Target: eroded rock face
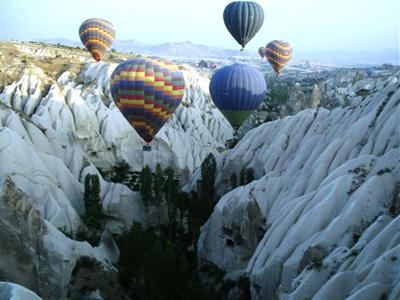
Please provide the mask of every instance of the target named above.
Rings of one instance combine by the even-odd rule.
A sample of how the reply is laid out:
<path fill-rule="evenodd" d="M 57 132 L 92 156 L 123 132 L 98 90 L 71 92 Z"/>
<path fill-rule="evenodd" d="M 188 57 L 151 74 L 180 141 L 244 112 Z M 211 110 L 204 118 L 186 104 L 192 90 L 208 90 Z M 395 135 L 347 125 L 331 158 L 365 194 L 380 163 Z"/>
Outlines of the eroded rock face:
<path fill-rule="evenodd" d="M 20 285 L 9 282 L 0 282 L 0 299 L 15 300 L 41 300 L 41 298 L 31 291 Z"/>
<path fill-rule="evenodd" d="M 40 283 L 40 266 L 44 263 L 43 234 L 45 233 L 46 227 L 41 218 L 40 214 L 31 203 L 29 198 L 22 190 L 18 189 L 10 178 L 0 178 L 0 230 L 1 234 L 0 261 L 0 277 L 4 280 L 13 282 L 17 282 L 30 289 L 38 291 Z"/>
<path fill-rule="evenodd" d="M 22 284 L 47 299 L 61 299 L 67 295 L 67 287 L 76 264 L 80 257 L 85 256 L 99 262 L 102 268 L 112 270 L 111 262 L 117 261 L 119 254 L 111 235 L 127 230 L 134 221 L 147 225 L 159 222 L 148 216 L 138 193 L 131 190 L 125 185 L 105 182 L 98 169 L 110 167 L 117 161 L 122 159 L 128 162 L 134 170 L 140 170 L 146 163 L 155 168 L 157 163 L 161 163 L 162 167 L 172 166 L 180 173 L 183 181 L 199 166 L 208 153 L 224 147 L 225 141 L 232 137 L 232 128 L 211 102 L 208 92 L 208 79 L 189 66 L 185 66 L 183 71 L 186 83 L 184 102 L 158 136 L 150 153 L 142 151 L 143 142 L 114 105 L 109 92 L 110 77 L 117 64 L 97 63 L 87 63 L 81 73 L 64 72 L 55 80 L 39 67 L 34 65 L 34 61 L 43 57 L 61 60 L 64 56 L 71 61 L 82 62 L 87 59 L 77 50 L 76 56 L 69 50 L 27 45 L 18 45 L 9 50 L 23 52 L 28 61 L 21 74 L 19 59 L 8 61 L 6 67 L 11 73 L 14 67 L 19 70 L 13 75 L 22 74 L 16 81 L 5 87 L 0 96 L 0 178 L 10 183 L 0 185 L 0 225 L 3 229 L 4 241 L 0 247 L 0 278 Z M 82 225 L 81 217 L 85 209 L 83 196 L 85 176 L 89 174 L 98 174 L 100 182 L 100 196 L 106 223 L 101 243 L 97 248 L 85 242 L 79 242 L 71 239 L 63 233 L 74 236 Z M 27 218 L 14 217 L 21 214 Z M 40 226 L 40 230 L 33 226 Z"/>
<path fill-rule="evenodd" d="M 246 272 L 250 278 L 252 299 L 271 299 L 276 296 L 285 299 L 331 299 L 335 298 L 364 299 L 369 292 L 375 300 L 385 294 L 390 300 L 399 298 L 400 270 L 399 250 L 400 244 L 398 197 L 400 182 L 400 73 L 384 82 L 384 87 L 366 98 L 358 107 L 345 109 L 339 108 L 330 111 L 323 109 L 305 110 L 294 116 L 261 125 L 251 131 L 231 150 L 217 156 L 218 174 L 216 188 L 222 197 L 209 220 L 203 227 L 199 242 L 199 254 L 201 259 L 215 264 L 228 272 L 228 278 Z M 243 167 L 253 169 L 257 180 L 231 191 L 230 178 L 233 172 L 239 173 Z M 235 234 L 240 233 L 240 242 L 235 241 Z"/>
<path fill-rule="evenodd" d="M 9 178 L 0 177 L 0 227 L 1 231 L 0 264 L 0 276 L 2 280 L 19 283 L 40 295 L 45 299 L 64 299 L 67 294 L 66 288 L 71 279 L 72 273 L 78 259 L 83 256 L 90 258 L 105 271 L 109 270 L 116 271 L 109 262 L 113 259 L 109 245 L 103 241 L 98 247 L 92 247 L 86 242 L 80 242 L 72 240 L 67 237 L 51 224 L 43 219 L 40 212 L 36 209 L 33 201 L 25 192 L 18 188 L 14 182 Z"/>
<path fill-rule="evenodd" d="M 94 260 L 86 257 L 81 257 L 74 269 L 71 281 L 68 288 L 68 297 L 71 299 L 114 299 L 129 300 L 130 298 L 126 294 L 120 285 L 118 279 L 118 274 L 117 270 L 104 270 L 103 266 Z"/>
<path fill-rule="evenodd" d="M 354 74 L 326 81 L 319 88 L 322 94 L 322 104 L 330 108 L 351 105 L 349 109 L 315 109 L 303 111 L 294 116 L 262 125 L 248 133 L 234 149 L 218 156 L 218 194 L 223 195 L 212 216 L 204 226 L 199 241 L 199 257 L 228 271 L 229 278 L 238 278 L 248 273 L 244 286 L 249 282 L 253 299 L 267 299 L 276 296 L 286 299 L 312 298 L 325 299 L 341 296 L 356 299 L 379 298 L 384 295 L 393 300 L 400 297 L 399 262 L 399 135 L 399 75 L 385 81 Z M 117 262 L 119 254 L 110 234 L 127 230 L 134 220 L 148 225 L 155 221 L 148 217 L 138 194 L 122 184 L 112 184 L 103 179 L 97 168 L 111 167 L 118 159 L 126 160 L 134 170 L 140 170 L 144 164 L 170 166 L 178 170 L 184 182 L 210 152 L 216 153 L 232 135 L 231 127 L 211 103 L 208 93 L 208 80 L 192 67 L 184 66 L 184 74 L 187 87 L 183 103 L 155 140 L 152 153 L 143 153 L 141 140 L 112 103 L 109 88 L 110 76 L 116 65 L 104 63 L 87 63 L 80 75 L 65 72 L 55 81 L 38 67 L 27 68 L 15 82 L 5 88 L 0 95 L 0 227 L 3 241 L 0 246 L 0 279 L 21 283 L 46 299 L 61 299 L 89 284 L 88 296 L 102 297 L 113 289 L 102 290 L 96 283 L 116 274 L 110 262 Z M 84 179 L 87 174 L 97 174 L 99 178 L 103 211 L 107 217 L 106 230 L 98 247 L 68 238 L 62 231 L 74 234 L 82 224 Z M 252 168 L 257 179 L 249 184 L 232 190 L 229 179 L 234 171 L 238 175 L 243 168 Z M 23 47 L 18 50 L 34 57 L 55 57 L 65 54 L 49 49 Z M 77 268 L 77 263 L 83 256 L 95 261 L 95 276 L 88 281 L 83 280 L 91 271 Z M 248 290 L 232 289 L 228 295 L 233 298 L 245 295 Z M 20 289 L 7 283 L 5 293 L 0 284 L 0 296 Z M 15 77 L 12 66 L 22 62 L 14 57 L 5 67 Z M 87 57 L 79 55 L 69 58 L 84 62 Z M 197 174 L 193 178 L 192 185 L 196 183 Z"/>

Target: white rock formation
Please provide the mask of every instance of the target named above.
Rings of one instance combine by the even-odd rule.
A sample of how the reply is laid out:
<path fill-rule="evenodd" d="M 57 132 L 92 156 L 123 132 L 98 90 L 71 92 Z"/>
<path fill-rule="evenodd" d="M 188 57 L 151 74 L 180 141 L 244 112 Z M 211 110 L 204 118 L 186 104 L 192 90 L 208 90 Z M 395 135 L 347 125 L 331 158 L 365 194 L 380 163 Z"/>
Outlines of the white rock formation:
<path fill-rule="evenodd" d="M 365 71 L 351 71 L 347 70 L 345 71 L 341 70 L 335 71 L 336 75 L 329 78 L 318 85 L 323 95 L 323 100 L 321 104 L 325 107 L 332 108 L 339 106 L 352 106 L 354 107 L 358 105 L 367 97 L 383 89 L 385 83 L 388 77 L 392 75 L 395 71 L 387 70 L 370 70 L 366 69 Z"/>
<path fill-rule="evenodd" d="M 400 137 L 399 120 L 400 87 L 399 74 L 387 82 L 354 75 L 330 80 L 320 88 L 324 95 L 331 93 L 343 106 L 351 104 L 352 108 L 329 111 L 324 109 L 302 111 L 295 116 L 265 124 L 249 132 L 234 149 L 217 156 L 218 167 L 217 190 L 222 197 L 213 214 L 203 228 L 199 241 L 200 258 L 212 262 L 228 272 L 230 278 L 249 276 L 253 299 L 268 299 L 275 295 L 285 299 L 316 298 L 378 299 L 383 295 L 392 300 L 400 298 L 399 217 Z M 172 166 L 181 172 L 184 182 L 210 152 L 216 153 L 232 135 L 232 128 L 213 106 L 208 95 L 208 80 L 191 67 L 185 65 L 183 70 L 187 87 L 183 103 L 155 140 L 152 152 L 142 153 L 142 142 L 114 105 L 110 97 L 109 84 L 111 73 L 116 66 L 104 63 L 87 63 L 79 77 L 65 71 L 55 82 L 38 67 L 25 68 L 19 80 L 6 87 L 0 96 L 0 279 L 20 283 L 47 299 L 63 299 L 77 259 L 83 256 L 96 260 L 107 270 L 119 257 L 107 232 L 120 232 L 128 228 L 133 221 L 149 222 L 139 196 L 124 185 L 108 183 L 100 175 L 98 169 L 112 165 L 120 159 L 126 160 L 134 170 L 140 170 L 144 164 Z M 84 179 L 87 174 L 99 174 L 103 211 L 107 217 L 107 229 L 98 248 L 70 239 L 60 231 L 74 233 L 82 224 Z M 239 173 L 243 167 L 253 168 L 257 181 L 230 191 L 230 177 L 233 172 Z M 32 57 L 54 57 L 68 55 L 64 51 L 23 45 L 16 48 Z M 14 72 L 10 66 L 22 62 L 14 57 L 3 65 L 9 75 Z M 20 289 L 8 284 L 0 286 L 0 296 Z M 67 58 L 84 62 L 88 56 L 78 54 Z M 198 171 L 191 182 L 195 186 Z"/>
<path fill-rule="evenodd" d="M 0 282 L 0 299 L 9 300 L 41 300 L 41 298 L 31 291 L 20 285 L 8 282 Z"/>
<path fill-rule="evenodd" d="M 101 141 L 92 146 L 88 140 L 83 142 L 84 147 L 96 149 L 111 154 L 116 159 L 123 159 L 130 163 L 134 169 L 139 170 L 145 163 L 154 168 L 158 162 L 164 167 L 171 166 L 188 174 L 198 167 L 209 152 L 216 152 L 217 147 L 224 147 L 225 141 L 232 137 L 233 130 L 218 110 L 213 106 L 208 93 L 208 86 L 209 80 L 199 75 L 196 70 L 186 65 L 183 71 L 186 87 L 183 103 L 169 121 L 158 134 L 152 146 L 154 151 L 147 153 L 142 152 L 143 143 L 136 133 L 128 124 L 113 104 L 107 105 L 110 101 L 109 84 L 111 74 L 116 65 L 98 64 L 90 64 L 81 75 L 84 85 L 75 87 L 85 99 L 89 99 L 86 103 L 97 115 L 97 120 L 92 121 L 100 126 L 95 126 L 100 134 Z M 88 113 L 82 113 L 84 122 L 88 122 Z M 105 157 L 103 161 L 110 161 L 110 157 Z M 103 148 L 98 146 L 104 144 Z M 80 105 L 78 110 L 82 110 Z"/>
<path fill-rule="evenodd" d="M 104 264 L 105 268 L 110 268 L 109 262 L 118 260 L 118 252 L 109 247 L 112 238 L 96 247 L 69 239 L 61 231 L 74 234 L 82 224 L 80 217 L 84 212 L 83 191 L 86 174 L 99 174 L 102 206 L 107 219 L 106 232 L 120 232 L 129 228 L 133 221 L 149 224 L 154 221 L 149 219 L 138 194 L 122 184 L 115 184 L 104 181 L 97 168 L 110 166 L 120 159 L 126 160 L 134 170 L 140 170 L 145 163 L 155 167 L 158 162 L 164 167 L 173 166 L 182 173 L 183 180 L 198 166 L 209 152 L 216 152 L 232 135 L 232 128 L 211 102 L 208 92 L 208 80 L 187 65 L 183 71 L 187 87 L 184 102 L 159 134 L 150 153 L 141 151 L 143 143 L 112 102 L 109 91 L 110 76 L 116 65 L 88 63 L 84 68 L 80 77 L 65 71 L 55 82 L 36 66 L 25 67 L 19 80 L 6 87 L 0 95 L 0 225 L 4 240 L 10 239 L 10 244 L 2 243 L 0 250 L 0 278 L 19 283 L 37 292 L 47 299 L 60 299 L 64 297 L 72 271 L 79 257 L 88 256 Z M 52 57 L 67 55 L 62 51 L 19 45 L 18 49 L 26 55 L 38 57 Z M 16 249 L 20 250 L 21 259 L 13 260 L 9 258 Z M 34 216 L 33 220 L 16 218 L 9 220 L 10 215 Z M 21 195 L 20 203 L 16 198 L 11 195 Z M 79 56 L 68 59 L 81 60 Z M 39 225 L 40 230 L 31 231 Z M 51 85 L 47 93 L 45 87 Z M 11 206 L 3 201 L 11 201 Z M 18 237 L 14 242 L 12 236 Z"/>
<path fill-rule="evenodd" d="M 329 111 L 322 109 L 305 110 L 294 116 L 261 125 L 251 131 L 231 150 L 217 156 L 218 170 L 217 187 L 219 194 L 223 195 L 210 218 L 204 226 L 198 243 L 200 259 L 211 262 L 228 272 L 228 277 L 248 276 L 250 280 L 252 299 L 272 299 L 276 296 L 281 299 L 379 299 L 384 296 L 390 299 L 399 299 L 400 293 L 400 73 L 384 83 L 383 88 L 370 95 L 358 107 L 345 109 L 339 108 Z M 243 167 L 252 168 L 258 180 L 230 191 L 230 177 L 233 172 L 239 173 Z"/>
<path fill-rule="evenodd" d="M 311 96 L 311 100 L 312 108 L 316 108 L 320 105 L 322 97 L 321 91 L 317 85 L 314 85 Z"/>
<path fill-rule="evenodd" d="M 66 288 L 70 281 L 71 275 L 77 261 L 81 257 L 86 257 L 94 259 L 103 265 L 105 269 L 114 269 L 110 263 L 113 259 L 111 248 L 102 243 L 97 247 L 92 247 L 89 243 L 72 240 L 67 237 L 49 222 L 43 219 L 42 212 L 36 208 L 40 206 L 22 190 L 18 188 L 10 177 L 5 178 L 0 176 L 0 236 L 2 241 L 0 249 L 0 277 L 22 284 L 28 288 L 35 291 L 46 299 L 62 299 L 66 297 Z"/>

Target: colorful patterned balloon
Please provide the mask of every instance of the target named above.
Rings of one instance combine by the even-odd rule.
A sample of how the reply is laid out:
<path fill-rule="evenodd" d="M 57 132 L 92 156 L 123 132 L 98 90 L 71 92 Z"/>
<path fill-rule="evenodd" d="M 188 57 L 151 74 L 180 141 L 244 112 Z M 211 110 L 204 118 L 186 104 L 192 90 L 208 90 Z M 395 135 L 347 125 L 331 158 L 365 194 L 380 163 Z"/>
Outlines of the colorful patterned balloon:
<path fill-rule="evenodd" d="M 96 61 L 102 60 L 106 52 L 112 44 L 115 38 L 115 30 L 113 25 L 109 21 L 102 19 L 97 18 L 93 18 L 87 20 L 82 23 L 79 29 L 79 35 L 81 40 L 84 45 L 88 50 Z"/>
<path fill-rule="evenodd" d="M 264 52 L 267 59 L 277 74 L 279 75 L 281 71 L 285 68 L 289 61 L 292 57 L 292 46 L 287 42 L 279 40 L 274 40 L 267 44 L 267 45 Z"/>
<path fill-rule="evenodd" d="M 154 59 L 136 58 L 121 63 L 114 71 L 111 77 L 111 94 L 118 108 L 127 120 L 136 131 L 147 143 L 151 142 L 156 134 L 169 119 L 181 102 L 184 94 L 185 85 L 183 75 L 177 66 L 171 63 Z"/>
<path fill-rule="evenodd" d="M 262 73 L 253 67 L 242 64 L 235 64 L 219 68 L 214 74 L 210 82 L 210 94 L 215 105 L 234 127 L 239 127 L 260 104 L 264 100 L 266 92 L 266 82 Z"/>

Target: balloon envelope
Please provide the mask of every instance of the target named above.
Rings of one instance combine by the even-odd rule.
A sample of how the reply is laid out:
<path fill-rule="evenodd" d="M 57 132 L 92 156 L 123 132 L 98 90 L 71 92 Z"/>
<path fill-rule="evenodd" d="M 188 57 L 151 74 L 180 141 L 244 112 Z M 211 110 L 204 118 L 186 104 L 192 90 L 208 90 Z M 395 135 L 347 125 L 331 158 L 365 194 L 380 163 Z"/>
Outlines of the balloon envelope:
<path fill-rule="evenodd" d="M 232 65 L 223 67 L 217 70 L 210 81 L 210 93 L 214 103 L 234 127 L 239 127 L 260 104 L 264 100 L 266 92 L 266 82 L 261 72 L 252 67 L 241 64 L 234 64 Z"/>
<path fill-rule="evenodd" d="M 262 59 L 265 55 L 265 48 L 264 47 L 260 47 L 258 50 L 258 52 Z"/>
<path fill-rule="evenodd" d="M 93 18 L 87 20 L 82 23 L 79 29 L 79 35 L 82 42 L 87 49 L 91 54 L 96 61 L 102 60 L 106 52 L 112 44 L 115 38 L 115 30 L 113 25 L 108 21 L 103 19 L 97 18 Z"/>
<path fill-rule="evenodd" d="M 228 30 L 237 42 L 244 48 L 247 43 L 254 37 L 261 27 L 263 23 L 264 19 L 264 12 L 262 7 L 258 4 L 254 2 L 248 1 L 236 1 L 231 3 L 226 6 L 223 15 L 224 23 Z"/>
<path fill-rule="evenodd" d="M 140 136 L 148 143 L 152 141 L 154 137 L 175 111 L 181 102 L 184 92 L 185 85 L 183 75 L 177 66 L 171 63 L 150 59 L 137 58 L 123 62 L 115 69 L 111 77 L 111 94 L 117 106 L 123 115 Z"/>
<path fill-rule="evenodd" d="M 293 50 L 291 45 L 287 42 L 279 40 L 274 40 L 267 44 L 264 52 L 267 59 L 277 74 L 279 75 L 280 73 L 286 66 L 292 57 Z"/>

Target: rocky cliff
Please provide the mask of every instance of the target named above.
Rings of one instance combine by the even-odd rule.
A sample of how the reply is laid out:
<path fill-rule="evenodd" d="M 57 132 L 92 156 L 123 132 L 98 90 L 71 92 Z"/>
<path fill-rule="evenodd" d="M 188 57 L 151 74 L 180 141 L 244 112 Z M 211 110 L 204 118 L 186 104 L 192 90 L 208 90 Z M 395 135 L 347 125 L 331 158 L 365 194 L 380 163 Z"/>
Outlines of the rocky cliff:
<path fill-rule="evenodd" d="M 72 240 L 64 234 L 74 235 L 82 225 L 84 181 L 87 174 L 99 174 L 102 206 L 107 219 L 106 229 L 113 233 L 128 229 L 134 220 L 145 224 L 144 213 L 145 209 L 137 193 L 123 185 L 105 182 L 97 168 L 107 168 L 122 160 L 128 162 L 134 170 L 140 170 L 145 163 L 155 168 L 158 162 L 164 167 L 171 166 L 180 172 L 184 180 L 202 161 L 207 154 L 224 148 L 224 142 L 232 136 L 231 127 L 211 102 L 208 92 L 208 79 L 189 66 L 182 66 L 186 84 L 185 98 L 174 116 L 162 130 L 153 144 L 152 152 L 142 152 L 143 143 L 112 102 L 109 91 L 110 76 L 117 63 L 88 63 L 86 55 L 78 50 L 27 44 L 2 43 L 0 48 L 1 74 L 7 84 L 0 95 L 0 221 L 2 240 L 9 241 L 0 247 L 0 279 L 17 282 L 37 292 L 46 299 L 60 299 L 66 296 L 68 284 L 77 261 L 82 257 L 88 257 L 100 262 L 104 269 L 112 270 L 111 261 L 115 260 L 116 253 L 108 243 L 101 243 L 99 247 L 92 247 L 89 243 Z M 15 256 L 15 262 L 9 259 Z"/>
<path fill-rule="evenodd" d="M 113 104 L 109 90 L 110 75 L 119 61 L 127 57 L 116 52 L 103 63 L 93 64 L 85 52 L 67 47 L 1 42 L 0 47 L 0 83 L 3 88 L 0 97 L 0 280 L 18 283 L 33 291 L 45 299 L 61 299 L 75 296 L 83 284 L 79 279 L 94 273 L 93 280 L 108 286 L 108 292 L 115 295 L 116 269 L 113 264 L 119 259 L 119 252 L 111 236 L 129 228 L 133 221 L 147 224 L 152 222 L 138 193 L 124 185 L 105 181 L 99 170 L 108 168 L 123 160 L 137 171 L 147 164 L 154 168 L 158 162 L 164 167 L 173 166 L 188 190 L 196 189 L 199 174 L 198 167 L 208 153 L 213 152 L 217 160 L 217 176 L 216 191 L 220 198 L 210 218 L 203 227 L 198 243 L 200 263 L 212 263 L 226 272 L 225 279 L 240 282 L 249 282 L 252 299 L 381 299 L 399 299 L 400 293 L 400 74 L 375 77 L 364 73 L 337 71 L 335 77 L 325 74 L 320 83 L 305 78 L 299 84 L 310 83 L 303 100 L 326 106 L 300 111 L 294 115 L 263 124 L 245 134 L 233 149 L 225 151 L 225 142 L 232 138 L 232 128 L 213 105 L 208 94 L 208 75 L 187 64 L 181 64 L 186 82 L 185 98 L 176 113 L 157 136 L 151 152 L 142 152 L 143 143 Z M 106 228 L 97 247 L 71 238 L 83 227 L 84 201 L 84 183 L 87 174 L 98 174 L 100 181 L 100 197 Z M 15 299 L 37 299 L 36 295 L 18 285 L 0 282 L 0 296 Z M 252 170 L 253 180 L 238 187 L 232 185 L 232 173 L 238 178 L 243 170 Z M 229 299 L 239 299 L 243 291 L 233 287 L 228 294 Z M 94 291 L 89 297 L 98 297 L 98 291 Z"/>
<path fill-rule="evenodd" d="M 323 108 L 305 110 L 295 115 L 261 125 L 246 134 L 234 148 L 217 156 L 218 166 L 217 188 L 222 196 L 207 223 L 203 226 L 198 246 L 200 258 L 206 262 L 211 262 L 227 272 L 226 279 L 249 278 L 250 282 L 252 299 L 364 299 L 399 299 L 400 294 L 400 81 L 400 73 L 390 78 L 361 102 L 350 108 L 337 108 L 330 111 Z M 248 184 L 232 189 L 230 179 L 233 173 L 239 174 L 243 168 L 253 168 L 256 180 Z"/>

